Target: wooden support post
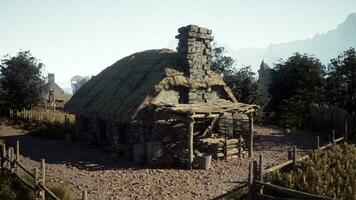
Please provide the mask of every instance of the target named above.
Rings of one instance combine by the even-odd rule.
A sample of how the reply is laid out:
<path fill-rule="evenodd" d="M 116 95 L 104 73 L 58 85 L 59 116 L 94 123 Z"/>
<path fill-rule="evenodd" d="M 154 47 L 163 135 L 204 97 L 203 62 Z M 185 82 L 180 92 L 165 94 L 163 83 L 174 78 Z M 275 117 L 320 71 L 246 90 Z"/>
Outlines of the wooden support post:
<path fill-rule="evenodd" d="M 249 127 L 250 141 L 249 154 L 249 158 L 252 158 L 253 156 L 253 137 L 254 139 L 253 130 L 253 113 L 249 113 L 248 118 L 249 116 Z"/>
<path fill-rule="evenodd" d="M 297 148 L 295 144 L 293 147 L 293 167 L 296 167 L 297 151 Z"/>
<path fill-rule="evenodd" d="M 46 174 L 46 170 L 45 159 L 41 159 L 41 163 L 42 177 L 42 182 L 43 186 L 45 186 Z"/>
<path fill-rule="evenodd" d="M 2 145 L 2 152 L 0 153 L 2 153 L 1 168 L 4 169 L 5 168 L 5 164 L 6 152 L 6 145 L 4 142 Z"/>
<path fill-rule="evenodd" d="M 319 149 L 320 147 L 320 138 L 318 135 L 316 138 L 316 149 Z"/>
<path fill-rule="evenodd" d="M 249 164 L 249 170 L 248 179 L 249 195 L 249 199 L 253 199 L 253 182 L 254 176 L 253 171 L 254 167 L 253 165 L 253 161 L 250 161 Z"/>
<path fill-rule="evenodd" d="M 37 167 L 35 168 L 34 169 L 34 184 L 35 188 L 34 195 L 34 200 L 40 200 L 41 198 L 41 194 L 39 193 L 41 193 L 39 185 L 39 171 Z"/>
<path fill-rule="evenodd" d="M 225 132 L 225 136 L 224 141 L 225 145 L 224 143 L 224 157 L 226 161 L 228 156 L 227 153 L 227 149 L 228 145 L 227 140 L 227 132 Z"/>
<path fill-rule="evenodd" d="M 82 200 L 87 200 L 87 192 L 86 188 L 83 192 L 82 190 Z"/>
<path fill-rule="evenodd" d="M 264 168 L 263 165 L 263 154 L 260 154 L 259 159 L 259 179 L 262 183 L 263 181 Z M 263 194 L 263 188 L 262 186 L 259 192 L 261 193 L 259 194 Z"/>
<path fill-rule="evenodd" d="M 194 121 L 191 119 L 190 119 L 187 124 L 188 128 L 187 127 L 188 133 L 188 161 L 187 165 L 188 169 L 192 169 L 193 158 L 193 154 L 194 150 L 193 144 L 194 140 L 193 142 L 194 125 Z"/>
<path fill-rule="evenodd" d="M 332 145 L 335 145 L 335 130 L 333 128 L 332 133 Z"/>
<path fill-rule="evenodd" d="M 242 139 L 242 134 L 240 134 L 239 143 L 239 158 L 242 158 L 242 154 L 243 150 L 242 142 L 243 138 Z"/>
<path fill-rule="evenodd" d="M 345 130 L 343 131 L 345 131 L 344 135 L 346 143 L 348 140 L 348 124 L 347 119 L 346 117 L 345 124 Z"/>
<path fill-rule="evenodd" d="M 16 161 L 19 162 L 20 156 L 20 144 L 18 140 L 16 142 Z"/>

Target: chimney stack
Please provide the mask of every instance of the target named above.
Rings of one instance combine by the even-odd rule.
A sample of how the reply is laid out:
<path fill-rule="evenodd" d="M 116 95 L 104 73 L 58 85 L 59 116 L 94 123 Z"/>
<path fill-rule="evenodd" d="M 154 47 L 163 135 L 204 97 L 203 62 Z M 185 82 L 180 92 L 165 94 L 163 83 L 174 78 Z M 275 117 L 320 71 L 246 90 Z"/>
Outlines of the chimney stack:
<path fill-rule="evenodd" d="M 206 28 L 201 27 L 194 25 L 188 25 L 178 29 L 179 34 L 175 37 L 180 40 L 179 41 L 177 49 L 180 59 L 181 64 L 184 68 L 187 75 L 190 79 L 198 79 L 203 80 L 209 78 L 211 73 L 211 69 L 212 50 L 211 41 L 213 40 L 212 31 Z M 188 103 L 199 103 L 206 102 L 209 100 L 211 92 L 211 88 L 190 88 L 188 95 Z"/>
<path fill-rule="evenodd" d="M 48 79 L 49 91 L 54 91 L 55 78 L 55 74 L 53 73 L 48 73 Z"/>
<path fill-rule="evenodd" d="M 180 40 L 178 44 L 177 50 L 180 55 L 182 64 L 185 68 L 186 71 L 190 78 L 194 79 L 199 78 L 204 78 L 209 75 L 211 63 L 210 63 L 212 56 L 212 50 L 211 41 L 213 40 L 212 31 L 206 28 L 201 27 L 194 25 L 188 25 L 178 29 L 179 34 L 175 37 Z"/>

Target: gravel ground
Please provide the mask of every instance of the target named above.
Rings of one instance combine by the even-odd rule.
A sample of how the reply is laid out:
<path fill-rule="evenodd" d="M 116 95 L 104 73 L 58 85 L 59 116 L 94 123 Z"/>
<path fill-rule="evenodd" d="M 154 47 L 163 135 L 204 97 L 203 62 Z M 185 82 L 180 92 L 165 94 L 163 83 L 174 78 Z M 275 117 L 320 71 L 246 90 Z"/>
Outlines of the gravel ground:
<path fill-rule="evenodd" d="M 214 161 L 210 170 L 193 170 L 169 169 L 153 169 L 143 166 L 136 166 L 132 163 L 116 157 L 99 149 L 91 148 L 82 144 L 61 140 L 44 140 L 26 135 L 25 131 L 1 124 L 0 127 L 0 137 L 6 140 L 10 145 L 14 145 L 16 140 L 20 140 L 21 160 L 27 168 L 40 167 L 40 158 L 45 158 L 47 165 L 47 181 L 64 185 L 72 189 L 78 197 L 83 189 L 88 189 L 88 193 L 89 199 L 187 199 L 212 199 L 229 191 L 245 182 L 248 172 L 248 165 L 249 159 L 245 158 L 241 159 L 236 158 L 228 160 L 222 160 Z M 314 146 L 315 138 L 315 134 L 307 131 L 300 131 L 285 135 L 280 129 L 272 127 L 264 127 L 255 125 L 255 151 L 254 158 L 257 159 L 258 155 L 263 151 L 265 162 L 265 168 L 272 166 L 287 160 L 287 149 L 294 145 L 298 145 L 298 149 L 309 150 Z"/>

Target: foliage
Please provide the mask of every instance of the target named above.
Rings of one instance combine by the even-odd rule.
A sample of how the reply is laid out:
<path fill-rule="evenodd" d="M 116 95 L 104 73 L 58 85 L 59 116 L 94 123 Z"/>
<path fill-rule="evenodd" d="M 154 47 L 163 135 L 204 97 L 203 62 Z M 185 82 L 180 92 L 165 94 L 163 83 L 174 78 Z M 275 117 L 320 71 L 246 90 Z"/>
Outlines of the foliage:
<path fill-rule="evenodd" d="M 214 43 L 212 60 L 212 64 L 211 69 L 215 72 L 223 76 L 230 75 L 234 74 L 235 70 L 234 66 L 235 62 L 235 61 L 232 57 L 224 55 L 228 52 L 227 51 L 224 47 L 218 47 L 216 43 Z"/>
<path fill-rule="evenodd" d="M 32 200 L 33 198 L 33 191 L 26 187 L 23 183 L 16 179 L 12 177 L 10 173 L 5 171 L 1 171 L 0 174 L 0 199 L 15 200 Z"/>
<path fill-rule="evenodd" d="M 325 70 L 324 67 L 317 58 L 304 54 L 296 53 L 285 61 L 281 60 L 279 64 L 278 62 L 272 72 L 272 80 L 269 88 L 269 92 L 271 96 L 267 110 L 275 113 L 274 118 L 279 125 L 292 128 L 296 127 L 298 128 L 307 125 L 309 121 L 309 105 L 314 102 L 323 102 L 323 87 Z"/>
<path fill-rule="evenodd" d="M 1 102 L 3 106 L 13 108 L 29 108 L 34 106 L 38 104 L 41 100 L 42 96 L 45 86 L 45 82 L 42 73 L 43 64 L 39 62 L 36 58 L 31 55 L 30 51 L 20 51 L 16 56 L 10 57 L 9 55 L 5 56 L 0 67 L 0 84 L 2 88 Z"/>
<path fill-rule="evenodd" d="M 225 82 L 231 89 L 234 95 L 239 102 L 248 103 L 255 103 L 257 98 L 257 93 L 258 87 L 257 80 L 254 73 L 249 66 L 243 67 L 238 70 L 234 67 L 235 60 L 229 56 L 224 55 L 228 52 L 224 47 L 218 47 L 214 43 L 213 53 L 212 66 L 212 70 L 217 73 L 222 75 Z"/>
<path fill-rule="evenodd" d="M 72 190 L 64 186 L 61 186 L 57 184 L 52 184 L 54 183 L 46 185 L 48 186 L 48 187 L 59 199 L 64 200 L 72 200 L 76 199 L 74 194 Z"/>
<path fill-rule="evenodd" d="M 314 152 L 310 159 L 298 162 L 295 170 L 285 173 L 278 172 L 272 173 L 270 178 L 273 184 L 275 184 L 294 189 L 324 196 L 326 196 L 338 199 L 355 199 L 356 195 L 356 149 L 355 145 L 346 144 L 336 145 L 327 150 L 318 150 Z"/>
<path fill-rule="evenodd" d="M 350 112 L 356 112 L 356 52 L 354 48 L 350 48 L 337 57 L 331 60 L 328 66 L 328 74 L 326 79 L 325 88 L 325 92 L 328 99 L 328 103 L 332 105 L 336 105 L 345 109 Z"/>

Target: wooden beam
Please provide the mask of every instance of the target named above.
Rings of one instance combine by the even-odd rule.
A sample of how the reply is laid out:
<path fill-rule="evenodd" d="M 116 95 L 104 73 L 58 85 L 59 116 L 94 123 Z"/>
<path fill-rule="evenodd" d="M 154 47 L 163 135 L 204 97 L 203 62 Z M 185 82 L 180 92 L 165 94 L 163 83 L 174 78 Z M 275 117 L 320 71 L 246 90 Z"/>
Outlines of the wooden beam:
<path fill-rule="evenodd" d="M 194 125 L 194 121 L 192 120 L 191 120 L 187 122 L 187 129 L 188 143 L 187 141 L 188 145 L 188 161 L 187 165 L 188 169 L 192 169 L 193 158 L 193 154 L 194 150 L 193 143 Z"/>
<path fill-rule="evenodd" d="M 249 143 L 250 141 L 249 154 L 249 158 L 252 158 L 253 156 L 253 137 L 254 139 L 253 130 L 253 113 L 249 113 L 248 115 L 249 119 L 249 129 L 250 139 Z"/>
<path fill-rule="evenodd" d="M 216 123 L 220 117 L 219 115 L 215 117 L 214 117 L 212 121 L 205 131 L 203 132 L 202 136 L 204 136 L 210 131 L 213 129 Z"/>

